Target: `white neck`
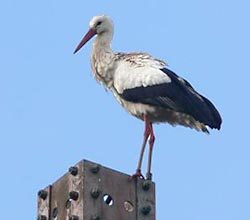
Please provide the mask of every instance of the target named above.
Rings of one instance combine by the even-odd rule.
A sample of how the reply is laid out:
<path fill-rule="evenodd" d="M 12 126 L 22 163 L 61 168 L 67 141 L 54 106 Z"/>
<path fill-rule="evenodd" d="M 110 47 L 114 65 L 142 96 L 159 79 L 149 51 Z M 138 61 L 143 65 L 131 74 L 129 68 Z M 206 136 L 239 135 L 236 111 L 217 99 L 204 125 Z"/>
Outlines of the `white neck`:
<path fill-rule="evenodd" d="M 109 88 L 112 84 L 114 71 L 114 66 L 113 66 L 115 63 L 111 61 L 114 59 L 114 54 L 111 48 L 111 42 L 113 34 L 112 33 L 104 32 L 104 33 L 97 36 L 93 45 L 92 62 L 92 64 L 93 70 L 97 79 L 97 80 L 103 82 Z"/>
<path fill-rule="evenodd" d="M 111 31 L 109 32 L 105 32 L 97 35 L 97 36 L 94 43 L 94 49 L 100 50 L 101 49 L 112 51 L 111 47 L 111 43 L 113 36 L 113 32 Z"/>

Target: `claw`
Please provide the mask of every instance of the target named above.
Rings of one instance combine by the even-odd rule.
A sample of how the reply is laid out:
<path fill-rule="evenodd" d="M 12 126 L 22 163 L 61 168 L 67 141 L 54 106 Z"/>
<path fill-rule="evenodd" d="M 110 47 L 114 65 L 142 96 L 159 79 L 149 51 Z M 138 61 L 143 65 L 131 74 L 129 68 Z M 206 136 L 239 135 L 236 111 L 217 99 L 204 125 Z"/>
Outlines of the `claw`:
<path fill-rule="evenodd" d="M 139 178 L 141 179 L 145 179 L 141 172 L 142 171 L 138 169 L 137 171 L 136 169 L 136 173 L 129 177 L 129 181 L 133 181 L 131 180 Z"/>
<path fill-rule="evenodd" d="M 152 173 L 147 173 L 146 176 L 147 181 L 148 180 L 152 180 Z"/>

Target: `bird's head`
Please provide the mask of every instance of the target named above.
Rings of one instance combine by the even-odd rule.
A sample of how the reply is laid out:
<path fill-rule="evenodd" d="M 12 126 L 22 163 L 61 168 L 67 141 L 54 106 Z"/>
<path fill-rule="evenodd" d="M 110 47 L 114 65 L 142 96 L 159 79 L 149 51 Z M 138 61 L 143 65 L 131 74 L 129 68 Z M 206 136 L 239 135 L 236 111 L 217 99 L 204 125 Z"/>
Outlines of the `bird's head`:
<path fill-rule="evenodd" d="M 96 35 L 101 36 L 106 35 L 111 37 L 112 39 L 113 33 L 113 23 L 111 19 L 107 16 L 106 15 L 102 15 L 100 16 L 96 16 L 92 18 L 89 24 L 90 29 L 89 30 L 85 35 L 75 50 L 74 53 L 78 52 L 92 37 Z"/>
<path fill-rule="evenodd" d="M 98 35 L 103 33 L 112 31 L 113 29 L 113 23 L 111 19 L 109 19 L 111 18 L 105 15 L 100 15 L 102 16 L 96 16 L 92 18 L 89 24 L 90 28 L 90 29 L 94 29 Z"/>

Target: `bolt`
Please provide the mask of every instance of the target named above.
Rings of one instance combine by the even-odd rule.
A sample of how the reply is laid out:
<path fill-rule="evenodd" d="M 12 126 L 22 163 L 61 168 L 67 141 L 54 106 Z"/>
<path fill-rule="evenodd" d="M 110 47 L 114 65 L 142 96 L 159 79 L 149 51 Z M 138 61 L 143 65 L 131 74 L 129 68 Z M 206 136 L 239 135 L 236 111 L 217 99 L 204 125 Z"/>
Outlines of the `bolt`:
<path fill-rule="evenodd" d="M 39 198 L 43 199 L 44 200 L 47 198 L 48 192 L 44 190 L 40 190 L 38 193 Z"/>
<path fill-rule="evenodd" d="M 68 170 L 71 175 L 76 176 L 78 173 L 78 168 L 75 166 L 73 166 L 68 169 L 70 170 Z"/>
<path fill-rule="evenodd" d="M 91 194 L 92 198 L 97 199 L 98 198 L 100 194 L 100 190 L 96 187 L 91 190 Z"/>
<path fill-rule="evenodd" d="M 145 206 L 141 208 L 141 213 L 144 215 L 148 215 L 150 213 L 151 209 L 151 207 L 149 206 Z"/>
<path fill-rule="evenodd" d="M 58 209 L 59 208 L 55 207 L 52 212 L 53 219 L 54 218 L 56 218 L 58 214 Z"/>
<path fill-rule="evenodd" d="M 70 193 L 69 191 L 69 198 L 75 201 L 78 199 L 79 195 L 79 193 L 75 191 L 71 191 Z"/>
<path fill-rule="evenodd" d="M 90 169 L 93 174 L 97 174 L 98 173 L 100 169 L 100 165 L 96 164 L 97 165 L 92 166 Z"/>
<path fill-rule="evenodd" d="M 37 219 L 40 220 L 47 220 L 47 217 L 44 215 L 39 215 Z"/>
<path fill-rule="evenodd" d="M 142 184 L 142 188 L 144 191 L 148 191 L 149 190 L 151 185 L 151 181 L 149 180 L 145 180 Z"/>
<path fill-rule="evenodd" d="M 93 215 L 91 219 L 92 220 L 100 220 L 100 216 L 96 215 Z"/>
<path fill-rule="evenodd" d="M 79 217 L 75 215 L 73 215 L 69 217 L 69 220 L 79 220 Z"/>

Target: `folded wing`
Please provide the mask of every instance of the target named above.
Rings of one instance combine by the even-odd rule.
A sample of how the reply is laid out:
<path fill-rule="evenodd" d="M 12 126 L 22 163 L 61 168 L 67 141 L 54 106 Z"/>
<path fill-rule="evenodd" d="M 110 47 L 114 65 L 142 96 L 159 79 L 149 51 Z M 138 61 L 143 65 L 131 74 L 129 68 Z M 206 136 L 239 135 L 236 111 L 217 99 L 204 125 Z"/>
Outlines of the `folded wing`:
<path fill-rule="evenodd" d="M 135 103 L 141 103 L 169 109 L 187 114 L 191 116 L 196 120 L 212 128 L 220 129 L 221 123 L 222 121 L 219 113 L 213 104 L 208 99 L 196 92 L 189 82 L 179 76 L 172 71 L 166 68 L 157 69 L 153 67 L 140 67 L 136 68 L 127 69 L 127 71 L 120 71 L 117 75 L 117 77 L 114 81 L 114 85 L 119 95 L 127 101 Z"/>

